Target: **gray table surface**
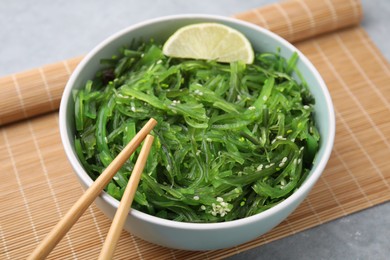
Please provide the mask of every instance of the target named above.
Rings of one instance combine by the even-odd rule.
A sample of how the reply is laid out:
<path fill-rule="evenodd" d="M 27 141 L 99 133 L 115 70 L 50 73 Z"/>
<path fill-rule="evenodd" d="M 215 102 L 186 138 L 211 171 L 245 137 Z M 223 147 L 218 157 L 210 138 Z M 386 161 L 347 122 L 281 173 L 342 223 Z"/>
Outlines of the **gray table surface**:
<path fill-rule="evenodd" d="M 137 22 L 147 19 L 164 15 L 184 13 L 204 13 L 224 15 L 228 16 L 243 11 L 270 3 L 276 0 L 185 0 L 118 0 L 114 1 L 102 0 L 87 0 L 83 1 L 71 0 L 38 0 L 34 1 L 24 0 L 0 0 L 0 76 L 2 76 L 81 55 L 86 53 L 101 41 L 117 31 Z M 235 259 L 389 259 L 390 251 L 390 204 L 389 202 L 336 220 L 239 254 L 228 259 Z M 388 60 L 390 60 L 390 0 L 362 0 L 365 17 L 362 24 L 372 39 Z"/>

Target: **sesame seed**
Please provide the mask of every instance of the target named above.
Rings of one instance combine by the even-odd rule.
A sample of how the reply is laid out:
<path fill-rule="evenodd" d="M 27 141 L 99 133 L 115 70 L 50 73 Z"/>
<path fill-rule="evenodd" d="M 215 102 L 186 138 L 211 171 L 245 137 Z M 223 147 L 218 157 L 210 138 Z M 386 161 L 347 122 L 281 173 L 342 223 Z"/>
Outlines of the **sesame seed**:
<path fill-rule="evenodd" d="M 199 200 L 199 196 L 194 196 L 193 199 L 195 200 Z"/>
<path fill-rule="evenodd" d="M 303 108 L 307 110 L 308 109 L 311 107 L 307 105 L 304 105 Z"/>
<path fill-rule="evenodd" d="M 283 164 L 284 163 L 289 159 L 286 157 L 284 157 L 282 160 Z"/>
<path fill-rule="evenodd" d="M 269 98 L 267 96 L 263 96 L 262 100 L 263 98 L 263 101 L 265 101 Z"/>
<path fill-rule="evenodd" d="M 174 103 L 179 104 L 182 102 L 179 100 L 173 100 Z"/>
<path fill-rule="evenodd" d="M 255 110 L 257 108 L 253 106 L 250 106 L 249 108 L 248 106 L 248 110 Z"/>
<path fill-rule="evenodd" d="M 206 209 L 205 205 L 201 205 L 200 209 L 202 210 L 206 210 Z"/>
<path fill-rule="evenodd" d="M 226 215 L 227 213 L 231 211 L 231 210 L 229 207 L 229 203 L 225 202 L 222 201 L 224 200 L 220 197 L 217 197 L 217 201 L 221 203 L 219 204 L 212 203 L 212 209 L 207 213 L 211 213 L 214 217 L 215 216 L 218 214 L 222 217 Z"/>
<path fill-rule="evenodd" d="M 202 96 L 203 95 L 203 91 L 202 93 L 201 91 L 197 89 L 197 90 L 194 91 L 194 94 L 197 95 Z"/>
<path fill-rule="evenodd" d="M 257 167 L 257 171 L 261 171 L 263 168 L 263 164 L 261 164 Z"/>

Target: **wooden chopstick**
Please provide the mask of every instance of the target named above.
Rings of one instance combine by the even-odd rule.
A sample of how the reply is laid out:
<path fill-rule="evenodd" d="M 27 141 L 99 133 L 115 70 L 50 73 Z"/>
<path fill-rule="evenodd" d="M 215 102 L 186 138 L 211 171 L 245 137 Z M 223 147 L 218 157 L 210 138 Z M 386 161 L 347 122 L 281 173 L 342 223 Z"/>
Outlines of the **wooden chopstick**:
<path fill-rule="evenodd" d="M 131 206 L 142 173 L 149 153 L 154 139 L 154 136 L 148 135 L 145 140 L 135 165 L 128 183 L 117 210 L 103 246 L 98 259 L 101 260 L 108 260 L 113 258 L 114 252 L 122 230 Z"/>
<path fill-rule="evenodd" d="M 107 185 L 117 172 L 150 132 L 158 122 L 155 119 L 151 118 L 145 125 L 126 146 L 111 163 L 86 191 L 70 209 L 65 215 L 35 249 L 27 259 L 45 259 L 47 256 L 76 222 L 95 199 Z"/>

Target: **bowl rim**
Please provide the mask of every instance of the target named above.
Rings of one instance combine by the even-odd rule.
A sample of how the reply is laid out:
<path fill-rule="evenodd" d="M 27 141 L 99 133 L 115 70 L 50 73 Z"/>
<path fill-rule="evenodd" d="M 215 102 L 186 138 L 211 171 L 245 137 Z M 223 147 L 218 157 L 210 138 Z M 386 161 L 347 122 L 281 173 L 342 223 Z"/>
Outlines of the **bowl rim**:
<path fill-rule="evenodd" d="M 330 156 L 333 146 L 335 135 L 335 116 L 333 104 L 330 94 L 323 79 L 317 70 L 307 57 L 289 42 L 278 35 L 262 27 L 238 19 L 218 15 L 189 13 L 185 14 L 168 15 L 146 20 L 127 27 L 115 33 L 104 40 L 90 51 L 81 61 L 71 75 L 65 87 L 60 104 L 59 115 L 59 126 L 61 139 L 66 155 L 76 174 L 86 186 L 90 186 L 93 182 L 82 166 L 72 148 L 71 139 L 67 130 L 66 118 L 67 112 L 67 105 L 72 97 L 72 88 L 77 78 L 91 58 L 103 48 L 111 42 L 127 34 L 136 29 L 152 24 L 174 20 L 199 19 L 211 20 L 236 24 L 252 29 L 275 39 L 287 48 L 298 53 L 300 59 L 309 69 L 318 83 L 325 101 L 328 118 L 326 119 L 328 131 L 328 141 L 324 145 L 324 152 L 315 169 L 311 171 L 310 175 L 296 191 L 283 201 L 272 207 L 260 213 L 247 217 L 226 222 L 210 223 L 197 223 L 181 222 L 165 219 L 150 215 L 135 209 L 129 210 L 129 215 L 138 219 L 142 219 L 148 222 L 156 225 L 179 229 L 196 230 L 221 229 L 232 228 L 256 222 L 262 219 L 265 219 L 283 210 L 285 206 L 300 198 L 313 187 L 325 168 Z M 118 208 L 119 202 L 104 191 L 99 196 L 107 203 L 114 208 Z"/>

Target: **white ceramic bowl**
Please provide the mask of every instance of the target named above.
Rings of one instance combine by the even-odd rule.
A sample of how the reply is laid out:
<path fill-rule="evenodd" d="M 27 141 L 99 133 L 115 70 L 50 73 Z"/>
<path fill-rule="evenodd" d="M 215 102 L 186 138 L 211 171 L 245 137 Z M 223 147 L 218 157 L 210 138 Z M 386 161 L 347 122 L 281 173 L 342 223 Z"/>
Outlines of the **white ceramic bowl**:
<path fill-rule="evenodd" d="M 186 223 L 167 220 L 152 216 L 136 210 L 131 210 L 126 221 L 125 229 L 136 236 L 150 242 L 173 248 L 191 250 L 205 250 L 218 249 L 235 246 L 251 240 L 267 232 L 284 220 L 305 198 L 323 171 L 331 153 L 335 132 L 335 120 L 332 102 L 326 86 L 320 75 L 308 59 L 292 45 L 285 40 L 269 31 L 254 25 L 234 19 L 211 15 L 178 15 L 159 18 L 140 23 L 121 31 L 110 37 L 97 46 L 82 60 L 69 79 L 64 91 L 60 108 L 60 132 L 66 154 L 80 182 L 84 188 L 88 188 L 93 182 L 81 165 L 74 150 L 74 103 L 72 97 L 72 90 L 83 86 L 87 80 L 92 78 L 99 67 L 100 59 L 110 57 L 119 50 L 121 46 L 128 44 L 134 39 L 146 39 L 153 38 L 159 42 L 163 42 L 175 31 L 182 26 L 199 22 L 218 22 L 232 27 L 242 32 L 250 41 L 256 51 L 274 52 L 278 46 L 281 50 L 281 55 L 288 58 L 296 51 L 300 57 L 297 66 L 306 80 L 316 101 L 315 108 L 315 119 L 321 135 L 320 148 L 309 176 L 300 188 L 286 200 L 266 211 L 250 217 L 223 223 Z M 112 219 L 118 206 L 119 202 L 104 192 L 96 200 L 97 206 L 103 211 L 105 215 Z"/>

